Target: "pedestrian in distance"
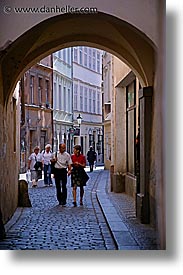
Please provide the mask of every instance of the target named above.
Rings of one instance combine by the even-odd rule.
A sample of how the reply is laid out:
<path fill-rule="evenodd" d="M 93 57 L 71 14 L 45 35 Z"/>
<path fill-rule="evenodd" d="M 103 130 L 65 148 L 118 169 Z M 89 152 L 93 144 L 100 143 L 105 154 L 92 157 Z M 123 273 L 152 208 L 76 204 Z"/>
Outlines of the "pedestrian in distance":
<path fill-rule="evenodd" d="M 34 152 L 29 156 L 28 161 L 28 170 L 30 170 L 31 174 L 32 187 L 37 187 L 38 182 L 39 181 L 37 180 L 42 178 L 43 161 L 42 154 L 38 151 L 40 151 L 39 145 L 34 148 Z"/>
<path fill-rule="evenodd" d="M 44 168 L 44 182 L 45 186 L 50 186 L 52 185 L 51 174 L 51 159 L 53 158 L 53 154 L 51 150 L 51 146 L 52 145 L 48 144 L 45 146 L 45 150 L 42 151 L 43 162 Z"/>
<path fill-rule="evenodd" d="M 57 195 L 57 199 L 59 203 L 59 205 L 61 205 L 65 206 L 67 201 L 67 175 L 70 176 L 71 172 L 71 165 L 72 163 L 70 154 L 67 152 L 66 151 L 66 146 L 63 142 L 62 144 L 59 144 L 59 150 L 53 157 L 51 161 L 54 162 L 55 162 L 54 169 L 54 173 L 56 188 Z"/>
<path fill-rule="evenodd" d="M 94 163 L 96 160 L 96 152 L 94 151 L 92 146 L 90 146 L 90 148 L 88 152 L 87 153 L 87 159 L 89 163 L 90 168 L 90 172 L 92 172 L 93 171 Z"/>
<path fill-rule="evenodd" d="M 87 174 L 84 169 L 86 166 L 86 159 L 84 155 L 82 154 L 81 153 L 81 146 L 79 145 L 75 145 L 74 148 L 74 153 L 71 157 L 72 161 L 72 167 L 71 180 L 71 186 L 73 189 L 73 204 L 75 208 L 77 205 L 76 201 L 77 191 L 77 187 L 81 188 L 80 189 L 80 205 L 83 205 L 84 187 L 85 185 L 86 187 L 86 183 L 89 178 Z"/>

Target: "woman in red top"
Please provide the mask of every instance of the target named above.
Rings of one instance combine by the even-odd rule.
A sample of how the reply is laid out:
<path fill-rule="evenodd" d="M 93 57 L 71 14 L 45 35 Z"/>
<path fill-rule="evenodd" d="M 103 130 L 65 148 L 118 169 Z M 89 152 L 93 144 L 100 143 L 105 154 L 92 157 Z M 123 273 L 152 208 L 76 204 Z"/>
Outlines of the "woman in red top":
<path fill-rule="evenodd" d="M 73 188 L 73 205 L 76 206 L 77 206 L 76 202 L 77 186 L 81 187 L 80 188 L 80 205 L 84 205 L 83 204 L 84 186 L 86 186 L 86 182 L 89 178 L 84 169 L 86 165 L 86 160 L 85 156 L 81 154 L 81 146 L 79 145 L 75 145 L 74 148 L 74 153 L 71 157 L 72 161 L 72 167 L 73 167 L 71 175 L 71 185 Z"/>

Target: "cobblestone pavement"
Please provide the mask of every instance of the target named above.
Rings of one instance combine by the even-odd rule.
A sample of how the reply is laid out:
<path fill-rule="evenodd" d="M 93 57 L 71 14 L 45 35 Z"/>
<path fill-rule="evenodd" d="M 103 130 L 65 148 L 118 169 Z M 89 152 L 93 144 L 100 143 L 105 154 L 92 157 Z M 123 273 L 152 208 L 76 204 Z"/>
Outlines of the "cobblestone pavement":
<path fill-rule="evenodd" d="M 29 194 L 32 204 L 32 208 L 18 208 L 16 212 L 18 218 L 8 227 L 6 239 L 0 242 L 0 250 L 6 249 L 11 250 L 29 249 L 34 250 L 111 250 L 122 249 L 154 250 L 158 249 L 156 237 L 156 231 L 149 225 L 141 224 L 136 217 L 135 208 L 135 202 L 133 198 L 123 193 L 116 193 L 110 192 L 109 171 L 105 170 L 96 170 L 92 173 L 89 173 L 90 178 L 85 189 L 84 206 L 73 207 L 72 202 L 72 192 L 69 178 L 68 185 L 68 197 L 66 207 L 59 206 L 56 197 L 56 191 L 55 187 L 29 188 Z M 120 218 L 116 220 L 116 215 L 111 219 L 116 221 L 116 225 L 122 222 L 124 225 L 119 233 L 121 235 L 116 235 L 116 226 L 114 226 L 114 221 L 110 223 L 111 217 L 111 213 L 105 213 L 105 218 L 103 213 L 112 206 L 115 208 Z"/>
<path fill-rule="evenodd" d="M 73 207 L 72 202 L 72 191 L 70 186 L 70 182 L 68 182 L 68 198 L 66 207 L 58 205 L 56 198 L 56 191 L 55 187 L 31 188 L 29 190 L 29 194 L 32 204 L 32 208 L 22 208 L 17 210 L 21 212 L 16 223 L 9 228 L 6 239 L 0 242 L 0 250 L 59 250 L 115 250 L 116 247 L 112 238 L 104 217 L 101 210 L 96 197 L 97 179 L 101 171 L 96 171 L 90 174 L 90 179 L 85 189 L 84 206 Z"/>

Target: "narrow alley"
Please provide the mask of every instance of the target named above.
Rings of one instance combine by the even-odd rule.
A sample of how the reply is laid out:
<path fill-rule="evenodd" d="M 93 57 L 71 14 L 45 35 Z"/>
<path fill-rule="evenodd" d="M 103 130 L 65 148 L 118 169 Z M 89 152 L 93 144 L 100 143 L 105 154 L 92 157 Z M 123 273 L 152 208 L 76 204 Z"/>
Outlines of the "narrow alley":
<path fill-rule="evenodd" d="M 11 220 L 5 226 L 7 236 L 5 240 L 0 241 L 0 250 L 147 250 L 152 250 L 157 249 L 156 236 L 155 230 L 148 225 L 140 224 L 136 218 L 134 202 L 130 197 L 123 193 L 114 193 L 109 191 L 109 171 L 98 168 L 93 172 L 87 174 L 91 177 L 85 189 L 84 206 L 73 207 L 72 200 L 72 190 L 70 186 L 70 178 L 68 181 L 68 195 L 67 204 L 65 207 L 58 205 L 56 198 L 56 193 L 55 186 L 47 187 L 29 188 L 29 196 L 32 204 L 32 208 L 18 208 Z"/>

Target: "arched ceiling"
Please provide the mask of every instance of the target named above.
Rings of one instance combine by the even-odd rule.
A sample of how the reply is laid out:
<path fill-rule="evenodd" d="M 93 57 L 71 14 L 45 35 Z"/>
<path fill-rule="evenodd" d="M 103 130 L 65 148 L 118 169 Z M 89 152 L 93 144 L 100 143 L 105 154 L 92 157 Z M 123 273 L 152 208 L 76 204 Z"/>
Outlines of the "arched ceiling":
<path fill-rule="evenodd" d="M 103 13 L 102 13 L 84 15 L 70 14 L 61 15 L 50 18 L 40 23 L 29 30 L 21 36 L 4 50 L 0 55 L 1 69 L 0 79 L 2 80 L 3 98 L 5 103 L 7 102 L 17 82 L 23 73 L 29 68 L 44 57 L 57 50 L 67 47 L 78 45 L 84 45 L 99 48 L 107 51 L 115 55 L 128 65 L 134 72 L 144 86 L 153 85 L 153 81 L 155 66 L 155 61 L 156 49 L 152 42 L 140 31 L 128 23 L 124 21 Z"/>

